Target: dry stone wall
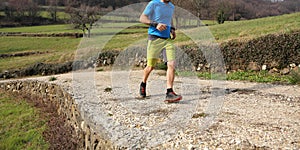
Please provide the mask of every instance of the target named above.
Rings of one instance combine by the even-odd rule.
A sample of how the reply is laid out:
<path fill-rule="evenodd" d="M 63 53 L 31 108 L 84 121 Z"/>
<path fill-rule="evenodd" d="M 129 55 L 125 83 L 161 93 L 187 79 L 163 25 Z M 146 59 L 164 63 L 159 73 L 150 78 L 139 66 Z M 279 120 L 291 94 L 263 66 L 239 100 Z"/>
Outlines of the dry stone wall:
<path fill-rule="evenodd" d="M 195 71 L 209 71 L 214 68 L 211 67 L 217 65 L 212 63 L 216 63 L 219 61 L 213 62 L 215 61 L 208 62 L 207 59 L 213 60 L 224 59 L 224 63 L 226 66 L 226 71 L 249 70 L 255 71 L 266 70 L 271 72 L 287 72 L 283 70 L 288 70 L 288 72 L 300 65 L 300 31 L 294 31 L 294 32 L 282 34 L 271 34 L 267 35 L 247 41 L 243 41 L 233 40 L 226 42 L 222 43 L 217 51 L 220 51 L 223 56 L 217 56 L 210 45 L 203 45 L 199 47 L 188 45 L 182 46 L 180 47 L 189 57 L 192 63 L 193 67 Z M 107 51 L 100 54 L 97 60 L 99 66 L 110 65 L 114 64 L 114 62 L 119 55 L 119 51 Z M 137 55 L 130 55 L 135 57 L 131 58 L 135 61 L 135 64 L 131 64 L 139 67 L 145 67 L 146 63 L 145 55 L 138 55 L 138 51 L 139 52 L 144 52 L 147 50 L 139 49 L 132 49 L 131 51 L 136 53 Z M 211 56 L 215 58 L 205 58 Z M 129 62 L 126 58 L 124 61 Z M 213 54 L 206 54 L 209 52 Z"/>
<path fill-rule="evenodd" d="M 20 80 L 18 81 L 0 82 L 0 88 L 5 91 L 8 92 L 27 94 L 27 95 L 32 96 L 38 97 L 43 103 L 48 104 L 54 104 L 57 109 L 52 111 L 57 111 L 59 115 L 64 115 L 66 122 L 66 124 L 71 126 L 73 129 L 73 136 L 79 137 L 80 141 L 78 149 L 84 149 L 89 150 L 93 149 L 97 150 L 102 149 L 112 149 L 111 144 L 107 141 L 103 139 L 94 131 L 90 128 L 89 124 L 81 114 L 78 106 L 74 100 L 71 94 L 61 87 L 55 84 L 32 80 Z"/>

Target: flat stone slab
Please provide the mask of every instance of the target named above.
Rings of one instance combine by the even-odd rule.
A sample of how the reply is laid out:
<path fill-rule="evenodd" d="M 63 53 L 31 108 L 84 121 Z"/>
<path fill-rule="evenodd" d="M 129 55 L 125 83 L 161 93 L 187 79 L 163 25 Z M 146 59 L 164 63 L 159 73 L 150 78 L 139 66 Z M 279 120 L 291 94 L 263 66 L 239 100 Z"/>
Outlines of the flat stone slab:
<path fill-rule="evenodd" d="M 138 94 L 139 85 L 142 79 L 142 71 L 126 71 L 94 72 L 92 69 L 87 71 L 77 72 L 59 75 L 54 76 L 58 79 L 54 81 L 49 81 L 49 77 L 29 78 L 22 80 L 39 80 L 54 83 L 62 86 L 73 95 L 80 108 L 82 115 L 90 126 L 103 137 L 110 140 L 114 144 L 120 148 L 131 149 L 141 148 L 150 149 L 156 148 L 161 149 L 246 149 L 264 148 L 265 149 L 300 149 L 300 86 L 265 84 L 244 82 L 201 80 L 196 77 L 184 77 L 178 76 L 175 80 L 175 92 L 183 95 L 183 100 L 175 104 L 165 104 L 164 101 L 166 89 L 166 78 L 161 71 L 155 71 L 151 74 L 147 87 L 147 93 L 152 96 L 143 100 L 138 100 L 135 98 Z"/>

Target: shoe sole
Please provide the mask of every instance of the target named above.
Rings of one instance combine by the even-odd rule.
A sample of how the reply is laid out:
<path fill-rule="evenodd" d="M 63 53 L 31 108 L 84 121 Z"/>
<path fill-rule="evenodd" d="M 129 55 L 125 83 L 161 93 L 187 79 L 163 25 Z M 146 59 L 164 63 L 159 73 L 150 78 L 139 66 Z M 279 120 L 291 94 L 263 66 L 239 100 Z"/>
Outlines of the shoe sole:
<path fill-rule="evenodd" d="M 181 99 L 182 101 L 182 97 L 179 97 L 179 98 L 172 100 L 165 100 L 164 102 L 168 104 L 169 103 L 178 103 Z"/>
<path fill-rule="evenodd" d="M 143 96 L 136 96 L 135 99 L 142 100 L 146 99 L 150 99 L 150 95 L 146 96 L 145 97 Z"/>

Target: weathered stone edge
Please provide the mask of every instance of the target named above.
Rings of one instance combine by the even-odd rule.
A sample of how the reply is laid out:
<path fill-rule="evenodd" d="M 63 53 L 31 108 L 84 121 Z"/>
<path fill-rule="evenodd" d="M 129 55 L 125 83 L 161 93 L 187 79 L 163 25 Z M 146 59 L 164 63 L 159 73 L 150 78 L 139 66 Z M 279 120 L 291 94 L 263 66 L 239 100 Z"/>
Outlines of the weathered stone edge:
<path fill-rule="evenodd" d="M 13 93 L 20 93 L 38 97 L 43 103 L 48 104 L 52 103 L 57 109 L 58 114 L 64 116 L 68 125 L 69 125 L 74 129 L 73 136 L 79 137 L 80 141 L 78 149 L 100 150 L 103 149 L 115 149 L 109 141 L 104 139 L 93 130 L 86 119 L 82 117 L 81 113 L 78 106 L 75 101 L 72 97 L 70 93 L 69 93 L 61 87 L 55 84 L 40 81 L 32 80 L 15 80 L 17 81 L 0 82 L 0 88 L 6 92 Z"/>

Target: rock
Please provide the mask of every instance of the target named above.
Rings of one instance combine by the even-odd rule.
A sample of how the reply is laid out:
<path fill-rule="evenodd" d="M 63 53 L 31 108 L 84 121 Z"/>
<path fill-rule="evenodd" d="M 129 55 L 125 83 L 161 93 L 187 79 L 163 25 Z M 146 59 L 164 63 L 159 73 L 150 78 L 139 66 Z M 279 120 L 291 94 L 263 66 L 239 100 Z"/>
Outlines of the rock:
<path fill-rule="evenodd" d="M 196 147 L 194 145 L 190 144 L 189 146 L 188 144 L 188 150 L 194 150 Z"/>
<path fill-rule="evenodd" d="M 250 62 L 247 68 L 249 70 L 256 71 L 260 71 L 260 67 L 257 62 Z"/>
<path fill-rule="evenodd" d="M 206 64 L 205 67 L 206 69 L 210 69 L 211 65 L 212 64 Z"/>
<path fill-rule="evenodd" d="M 198 64 L 197 71 L 200 71 L 203 67 L 205 65 L 201 64 Z"/>
<path fill-rule="evenodd" d="M 292 69 L 294 72 L 299 72 L 299 69 L 300 67 L 296 67 Z"/>
<path fill-rule="evenodd" d="M 107 64 L 107 60 L 103 60 L 103 63 L 101 63 L 105 66 Z"/>
<path fill-rule="evenodd" d="M 295 68 L 297 66 L 295 65 L 297 64 L 293 63 L 289 65 L 291 68 Z"/>
<path fill-rule="evenodd" d="M 112 65 L 112 61 L 111 58 L 108 58 L 107 60 L 107 64 L 110 65 Z"/>
<path fill-rule="evenodd" d="M 276 68 L 274 68 L 270 70 L 269 73 L 279 73 L 279 70 Z"/>
<path fill-rule="evenodd" d="M 270 68 L 275 68 L 279 67 L 279 63 L 275 61 L 272 61 L 270 64 Z"/>
<path fill-rule="evenodd" d="M 239 143 L 239 144 L 242 148 L 243 149 L 253 149 L 254 148 L 252 144 L 247 140 L 244 140 Z"/>
<path fill-rule="evenodd" d="M 290 73 L 290 69 L 289 68 L 285 68 L 281 70 L 280 73 L 280 74 L 285 75 L 289 74 Z"/>
<path fill-rule="evenodd" d="M 265 70 L 263 71 L 267 70 L 267 65 L 263 65 L 262 68 L 262 70 Z"/>
<path fill-rule="evenodd" d="M 238 65 L 232 65 L 231 67 L 230 65 L 230 70 L 232 70 L 236 71 L 240 69 L 240 66 Z"/>

